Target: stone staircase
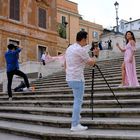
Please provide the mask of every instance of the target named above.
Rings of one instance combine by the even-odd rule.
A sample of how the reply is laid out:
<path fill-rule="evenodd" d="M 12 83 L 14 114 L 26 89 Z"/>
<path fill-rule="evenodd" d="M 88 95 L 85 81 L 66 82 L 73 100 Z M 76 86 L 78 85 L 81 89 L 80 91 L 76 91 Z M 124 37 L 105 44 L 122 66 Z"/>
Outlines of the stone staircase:
<path fill-rule="evenodd" d="M 0 92 L 4 91 L 3 90 L 3 86 L 4 85 L 0 84 Z"/>
<path fill-rule="evenodd" d="M 78 132 L 71 132 L 70 129 L 71 116 L 72 110 L 73 98 L 71 89 L 69 89 L 65 80 L 65 72 L 54 73 L 53 75 L 38 79 L 32 83 L 35 87 L 36 90 L 32 92 L 18 93 L 13 93 L 13 101 L 9 101 L 6 93 L 0 93 L 0 140 L 5 140 L 11 136 L 18 140 L 40 140 L 78 140 L 76 139 L 85 140 L 140 140 L 140 87 L 134 88 L 119 88 L 118 86 L 121 81 L 121 72 L 120 65 L 121 67 L 122 58 L 116 59 L 100 61 L 98 64 L 102 72 L 106 78 L 110 86 L 113 90 L 116 97 L 117 97 L 123 108 L 121 108 L 107 86 L 99 71 L 95 67 L 95 76 L 93 108 L 93 119 L 92 121 L 91 98 L 91 87 L 92 67 L 88 67 L 85 69 L 86 85 L 82 113 L 81 123 L 88 126 L 90 128 L 86 131 Z M 140 51 L 137 54 L 137 71 L 138 77 L 140 80 L 140 62 L 138 61 L 140 58 Z"/>

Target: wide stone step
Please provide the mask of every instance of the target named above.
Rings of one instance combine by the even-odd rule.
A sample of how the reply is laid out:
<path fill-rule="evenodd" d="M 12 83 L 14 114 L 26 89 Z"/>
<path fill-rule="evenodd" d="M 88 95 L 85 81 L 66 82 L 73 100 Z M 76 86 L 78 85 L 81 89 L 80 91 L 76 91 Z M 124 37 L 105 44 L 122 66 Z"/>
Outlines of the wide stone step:
<path fill-rule="evenodd" d="M 46 83 L 53 82 L 51 83 L 56 82 L 60 82 L 60 80 L 63 81 L 65 81 L 66 77 L 65 79 L 65 75 L 62 77 L 55 77 L 52 79 L 51 79 L 47 77 L 45 77 L 41 79 L 31 82 L 34 83 Z M 119 76 L 120 78 L 121 74 L 119 73 L 114 72 L 114 74 L 110 74 L 106 72 L 101 72 L 103 73 L 105 77 L 110 77 Z M 85 74 L 85 78 L 91 78 L 92 74 L 90 71 L 89 73 Z M 98 71 L 97 75 L 95 71 L 95 76 L 96 74 L 95 79 L 100 78 L 101 78 L 101 76 L 99 72 Z"/>
<path fill-rule="evenodd" d="M 73 97 L 72 92 L 54 93 L 56 92 L 52 93 L 53 92 L 48 93 L 48 92 L 32 94 L 33 93 L 24 93 L 20 92 L 22 93 L 14 93 L 13 95 L 13 99 L 14 101 L 19 100 L 41 100 L 54 101 L 73 100 Z M 140 93 L 139 91 L 135 91 L 131 92 L 133 91 L 126 92 L 128 91 L 123 92 L 124 91 L 120 92 L 116 92 L 114 93 L 118 100 L 119 99 L 140 99 Z M 108 100 L 113 99 L 113 100 L 115 99 L 113 94 L 109 92 L 104 93 L 96 92 L 95 92 L 93 96 L 94 100 Z M 89 91 L 84 94 L 84 100 L 91 100 L 91 91 L 90 93 Z M 6 94 L 1 96 L 0 97 L 0 101 L 7 101 L 8 99 L 7 95 Z"/>
<path fill-rule="evenodd" d="M 113 71 L 112 68 L 108 69 L 105 67 L 102 68 L 100 68 L 101 71 L 106 78 L 113 77 L 119 77 L 117 76 L 121 77 L 121 69 L 120 67 L 116 68 L 113 67 Z M 59 82 L 60 80 L 60 79 L 64 81 L 65 81 L 65 71 L 63 74 L 54 76 L 49 78 L 47 77 L 42 77 L 44 78 L 31 82 L 34 83 L 39 82 L 41 83 L 48 82 L 46 83 L 51 82 Z M 92 69 L 90 70 L 89 68 L 87 71 L 86 69 L 85 76 L 87 78 L 88 78 L 92 76 Z M 96 69 L 95 70 L 95 79 L 100 78 L 102 77 L 100 72 Z M 140 67 L 137 67 L 137 72 L 139 78 L 140 76 L 139 76 L 140 74 Z"/>
<path fill-rule="evenodd" d="M 53 87 L 45 88 L 47 87 L 43 87 L 41 88 L 37 88 L 36 91 L 39 91 L 37 92 L 42 91 L 57 92 L 55 91 L 62 93 L 60 92 L 66 91 L 70 91 L 72 90 L 68 87 Z M 133 88 L 125 87 L 118 87 L 118 85 L 114 85 L 109 87 L 111 87 L 111 88 L 114 92 L 117 91 L 125 91 L 123 90 L 128 91 L 133 91 L 131 90 L 136 91 L 140 90 L 140 87 L 131 87 Z M 106 83 L 104 86 L 101 85 L 97 87 L 98 86 L 94 86 L 94 90 L 95 92 L 98 91 L 103 92 L 107 92 L 111 90 L 109 88 Z M 91 91 L 91 86 L 93 85 L 90 85 L 85 87 L 85 91 Z"/>
<path fill-rule="evenodd" d="M 54 88 L 55 90 L 56 88 L 63 89 L 65 88 L 69 89 L 70 88 L 66 85 L 62 85 L 64 84 L 60 85 L 41 85 L 35 86 L 35 89 L 38 90 L 45 90 Z M 94 85 L 95 89 L 98 88 L 107 88 L 108 87 L 106 83 L 102 84 L 103 85 L 99 84 L 96 84 Z M 112 88 L 113 87 L 118 87 L 119 83 L 115 83 L 113 84 L 114 83 L 108 85 Z M 86 84 L 85 88 L 91 88 L 91 84 L 87 85 Z"/>
<path fill-rule="evenodd" d="M 60 101 L 55 101 L 37 100 L 12 100 L 11 102 L 7 101 L 2 101 L 0 102 L 0 106 L 23 106 L 27 107 L 25 106 L 33 107 L 31 106 L 36 107 L 60 107 L 64 108 L 71 107 L 73 106 L 73 102 L 72 100 L 70 101 L 66 100 Z M 115 100 L 93 100 L 94 106 L 94 108 L 101 108 L 103 107 L 110 108 L 110 106 L 113 107 L 117 107 L 119 106 L 117 101 L 115 98 L 113 99 Z M 140 99 L 120 99 L 119 101 L 118 99 L 119 103 L 123 106 L 122 107 L 126 108 L 127 107 L 140 107 Z M 91 105 L 91 101 L 89 100 L 85 101 L 83 101 L 83 107 L 85 108 L 89 108 Z"/>
<path fill-rule="evenodd" d="M 114 73 L 113 74 L 110 72 L 105 71 L 104 73 L 102 72 L 105 78 L 109 81 L 112 80 L 110 81 L 120 80 L 121 78 L 121 69 L 120 72 L 114 70 Z M 43 83 L 41 84 L 48 83 L 46 84 L 52 83 L 56 83 L 56 84 L 60 82 L 61 84 L 61 82 L 65 82 L 66 84 L 66 82 L 65 78 L 56 77 L 55 80 L 51 80 L 51 79 L 44 78 L 41 80 L 34 81 L 31 83 L 36 84 Z M 95 72 L 95 78 L 94 76 L 95 81 L 98 80 L 99 82 L 99 80 L 103 81 L 104 80 L 101 74 L 100 73 L 96 74 Z M 89 74 L 85 74 L 85 80 L 91 79 L 92 75 L 91 73 L 87 73 Z M 138 78 L 140 78 L 140 70 L 136 72 L 138 73 L 137 74 Z"/>
<path fill-rule="evenodd" d="M 0 121 L 0 128 L 1 130 L 15 134 L 16 134 L 33 137 L 39 138 L 43 140 L 43 139 L 60 140 L 78 140 L 76 139 L 85 140 L 93 139 L 96 140 L 136 140 L 140 139 L 140 135 L 139 130 L 115 130 L 107 129 L 109 130 L 97 129 L 90 129 L 86 131 L 78 132 L 71 132 L 70 129 L 66 128 L 57 128 L 45 126 L 41 126 L 35 125 L 11 122 L 4 121 Z"/>
<path fill-rule="evenodd" d="M 44 126 L 48 126 L 62 128 L 70 128 L 71 124 L 71 117 L 60 117 L 52 116 L 34 115 L 25 114 L 9 113 L 0 113 L 0 120 L 2 120 L 12 122 L 17 122 L 29 124 L 34 124 Z M 116 129 L 139 130 L 140 128 L 140 119 L 138 118 L 103 118 L 99 118 L 93 117 L 93 121 L 92 118 L 82 117 L 81 119 L 81 123 L 89 127 L 87 128 L 106 129 Z"/>
<path fill-rule="evenodd" d="M 47 87 L 45 88 L 50 87 L 68 87 L 68 83 L 67 85 L 66 81 L 62 81 L 60 82 L 54 82 L 56 83 L 52 82 L 47 83 L 45 82 L 46 83 L 41 83 L 37 82 L 33 84 L 32 82 L 32 86 L 33 85 L 36 87 L 34 88 L 38 88 Z M 112 86 L 112 85 L 115 86 L 113 85 L 118 86 L 121 82 L 121 78 L 115 78 L 117 79 L 112 80 L 114 79 L 110 80 L 106 79 L 109 85 Z M 104 79 L 97 79 L 99 80 L 94 80 L 94 85 L 97 85 L 102 86 L 106 85 L 106 81 L 105 83 Z M 86 79 L 85 85 L 88 86 L 86 85 L 91 85 L 92 80 L 90 77 L 87 81 Z"/>
<path fill-rule="evenodd" d="M 56 82 L 55 83 L 53 82 L 46 83 L 45 81 L 42 85 L 42 83 L 35 82 L 37 83 L 33 83 L 30 85 L 34 85 L 36 89 L 41 88 L 39 89 L 46 87 L 46 88 L 53 87 L 68 87 L 68 83 L 67 85 L 66 81 L 62 81 L 60 82 Z M 112 87 L 114 86 L 117 87 L 119 86 L 121 82 L 121 78 L 117 77 L 118 78 L 114 78 L 106 79 L 108 84 Z M 102 78 L 97 80 L 94 79 L 94 85 L 97 86 L 101 86 L 99 87 L 106 86 L 107 85 L 105 80 Z M 86 86 L 88 86 L 92 84 L 92 79 L 90 78 L 88 78 L 85 83 Z"/>
<path fill-rule="evenodd" d="M 68 85 L 66 81 L 59 81 L 57 82 L 45 82 L 41 83 L 41 82 L 32 83 L 35 87 L 36 89 L 55 87 L 68 87 Z M 106 78 L 108 84 L 112 87 L 118 87 L 121 82 L 121 77 L 111 77 L 113 78 L 109 77 L 111 78 Z M 102 78 L 97 78 L 99 79 L 94 79 L 94 84 L 95 88 L 96 86 L 103 87 L 101 86 L 105 87 L 107 86 L 106 81 Z M 85 85 L 87 86 L 91 86 L 92 82 L 92 80 L 90 76 L 87 80 L 86 78 Z"/>
<path fill-rule="evenodd" d="M 56 95 L 62 94 L 66 94 L 66 95 L 70 93 L 71 95 L 72 91 L 71 89 L 67 87 L 59 88 L 58 87 L 56 88 L 52 87 L 54 88 L 46 88 L 38 89 L 34 91 L 26 92 L 13 92 L 13 96 L 29 95 L 49 95 L 47 94 L 51 95 L 55 94 Z M 123 93 L 127 92 L 128 94 L 131 93 L 139 92 L 140 91 L 140 87 L 130 87 L 132 88 L 126 87 L 112 87 L 113 92 L 117 94 L 118 93 Z M 113 94 L 112 93 L 108 87 L 104 87 L 100 88 L 94 87 L 94 93 L 105 93 L 105 94 L 109 93 Z M 91 94 L 91 86 L 87 86 L 85 89 L 85 93 L 87 93 Z M 5 93 L 0 92 L 0 97 L 5 96 L 7 96 L 7 100 L 8 99 L 8 95 L 9 94 Z"/>
<path fill-rule="evenodd" d="M 23 136 L 16 135 L 8 133 L 4 132 L 6 133 L 3 132 L 0 132 L 0 140 L 41 140 L 36 138 L 31 138 Z M 1 131 L 3 131 L 2 129 Z M 5 131 L 6 131 L 6 130 L 5 129 Z"/>
<path fill-rule="evenodd" d="M 37 82 L 33 84 L 37 85 L 41 85 L 39 86 L 44 85 L 53 85 L 51 86 L 55 85 L 53 86 L 57 85 L 62 86 L 60 85 L 64 86 L 62 85 L 67 85 L 67 82 L 65 80 L 63 81 L 60 80 L 56 82 L 47 81 L 49 82 Z M 113 83 L 111 82 L 116 83 L 117 83 L 121 81 L 121 77 L 109 77 L 111 78 L 107 78 L 105 79 L 109 82 L 107 83 Z M 98 84 L 96 83 L 101 84 L 103 83 L 104 85 L 105 82 L 103 78 L 97 78 L 95 79 L 94 80 L 95 84 Z M 85 84 L 89 83 L 87 84 L 91 83 L 92 79 L 91 77 L 87 78 L 86 77 Z"/>
<path fill-rule="evenodd" d="M 66 117 L 70 117 L 72 113 L 72 108 L 58 108 L 36 107 L 23 107 L 7 106 L 3 106 L 1 107 L 0 108 L 0 112 L 19 113 L 33 114 L 37 115 L 54 116 Z M 118 117 L 131 118 L 139 118 L 140 114 L 140 108 L 108 108 L 93 108 L 93 111 L 94 117 L 110 117 L 114 118 Z M 92 109 L 90 108 L 83 108 L 81 114 L 84 117 L 91 117 L 92 115 Z"/>

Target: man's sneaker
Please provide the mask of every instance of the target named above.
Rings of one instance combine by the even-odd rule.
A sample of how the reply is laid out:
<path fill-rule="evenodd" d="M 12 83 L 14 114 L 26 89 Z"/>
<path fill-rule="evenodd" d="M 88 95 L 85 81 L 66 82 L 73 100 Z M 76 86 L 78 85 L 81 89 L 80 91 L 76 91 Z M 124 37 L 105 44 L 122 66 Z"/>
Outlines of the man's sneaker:
<path fill-rule="evenodd" d="M 12 101 L 12 97 L 8 97 L 10 98 L 7 100 Z"/>
<path fill-rule="evenodd" d="M 125 86 L 122 85 L 124 84 L 121 84 L 117 86 L 120 87 L 120 88 Z"/>
<path fill-rule="evenodd" d="M 87 126 L 83 126 L 80 124 L 76 125 L 78 126 L 73 127 L 72 126 L 70 130 L 73 131 L 80 131 L 87 130 L 89 128 Z"/>

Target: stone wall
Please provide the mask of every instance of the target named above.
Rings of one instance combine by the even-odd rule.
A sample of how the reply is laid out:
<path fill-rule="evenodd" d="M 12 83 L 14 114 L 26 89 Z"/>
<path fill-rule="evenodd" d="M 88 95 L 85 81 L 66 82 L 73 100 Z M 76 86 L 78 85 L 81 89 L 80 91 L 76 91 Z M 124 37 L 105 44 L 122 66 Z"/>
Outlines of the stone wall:
<path fill-rule="evenodd" d="M 49 51 L 50 49 L 51 55 L 57 55 L 57 42 L 56 21 L 56 1 L 54 0 L 47 0 L 43 1 L 43 0 L 38 1 L 32 0 L 28 0 L 20 1 L 20 21 L 17 21 L 9 18 L 9 1 L 7 0 L 2 0 L 0 7 L 1 7 L 0 12 L 0 63 L 0 69 L 4 67 L 5 67 L 5 63 L 4 54 L 7 49 L 7 45 L 9 44 L 9 39 L 19 41 L 20 45 L 22 45 L 24 49 L 23 50 L 20 59 L 21 62 L 32 61 L 38 61 L 38 46 L 42 46 L 47 47 Z M 39 7 L 46 9 L 47 13 L 47 27 L 46 29 L 42 28 L 39 27 L 38 22 L 38 8 L 41 8 Z"/>

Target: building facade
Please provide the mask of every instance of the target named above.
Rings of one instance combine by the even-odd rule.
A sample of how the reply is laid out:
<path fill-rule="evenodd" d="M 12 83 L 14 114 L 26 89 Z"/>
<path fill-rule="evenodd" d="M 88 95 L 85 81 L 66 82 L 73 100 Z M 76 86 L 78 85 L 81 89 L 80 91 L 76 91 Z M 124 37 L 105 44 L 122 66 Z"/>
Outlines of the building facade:
<path fill-rule="evenodd" d="M 103 26 L 98 24 L 96 24 L 92 22 L 87 21 L 83 19 L 82 18 L 78 11 L 78 7 L 77 3 L 72 2 L 68 0 L 57 0 L 57 23 L 65 28 L 63 31 L 65 32 L 64 35 L 59 35 L 63 37 L 59 38 L 59 47 L 57 48 L 61 48 L 66 49 L 68 45 L 74 43 L 76 40 L 76 35 L 80 30 L 84 30 L 88 32 L 88 41 L 89 45 L 92 41 L 99 41 L 100 39 L 100 35 L 102 34 L 103 30 Z"/>
<path fill-rule="evenodd" d="M 103 26 L 95 23 L 91 22 L 81 19 L 79 21 L 79 30 L 84 30 L 88 32 L 88 41 L 89 45 L 92 41 L 95 42 L 99 42 L 100 41 L 100 37 L 103 32 Z"/>
<path fill-rule="evenodd" d="M 115 25 L 114 30 L 110 30 L 109 32 L 105 33 L 101 36 L 101 40 L 104 42 L 108 42 L 106 41 L 111 39 L 112 41 L 112 47 L 113 51 L 119 51 L 116 47 L 116 42 L 119 42 L 121 46 L 124 46 L 126 41 L 125 42 L 125 38 L 124 36 L 127 31 L 131 31 L 133 32 L 136 39 L 136 46 L 139 50 L 140 48 L 140 19 L 134 20 L 133 21 L 131 17 L 130 20 L 131 21 L 122 20 L 124 19 L 120 20 L 119 24 L 120 23 L 118 27 L 119 31 L 118 33 L 114 31 L 116 31 L 116 27 Z"/>
<path fill-rule="evenodd" d="M 123 33 L 124 33 L 129 30 L 136 30 L 134 31 L 138 30 L 137 31 L 139 30 L 140 32 L 140 19 L 127 21 L 122 19 L 120 22 L 119 29 L 120 32 Z"/>
<path fill-rule="evenodd" d="M 79 30 L 79 18 L 80 16 L 78 12 L 78 7 L 77 3 L 72 2 L 67 0 L 56 0 L 57 4 L 57 26 L 58 24 L 57 28 L 59 36 L 58 39 L 58 45 L 62 52 L 63 51 L 64 51 L 67 47 L 70 43 L 71 44 L 75 42 L 75 38 L 76 34 Z"/>
<path fill-rule="evenodd" d="M 64 52 L 68 46 L 76 41 L 76 35 L 80 30 L 84 30 L 88 32 L 88 43 L 91 43 L 93 41 L 98 41 L 103 30 L 102 26 L 82 19 L 78 11 L 78 4 L 67 0 L 0 0 L 0 69 L 5 68 L 5 61 L 4 54 L 7 49 L 7 45 L 10 43 L 18 44 L 24 47 L 20 55 L 19 60 L 20 62 L 33 61 L 40 61 L 41 55 L 44 51 L 48 51 L 52 56 L 58 55 Z"/>
<path fill-rule="evenodd" d="M 23 46 L 23 50 L 21 54 L 20 53 L 20 57 L 19 61 L 21 62 L 29 61 L 39 61 L 42 53 L 43 51 L 48 50 L 52 55 L 56 55 L 57 40 L 56 23 L 56 1 L 54 0 L 0 0 L 0 53 L 0 68 L 1 68 L 5 66 L 4 54 L 7 49 L 7 46 L 10 42 L 16 44 Z"/>

